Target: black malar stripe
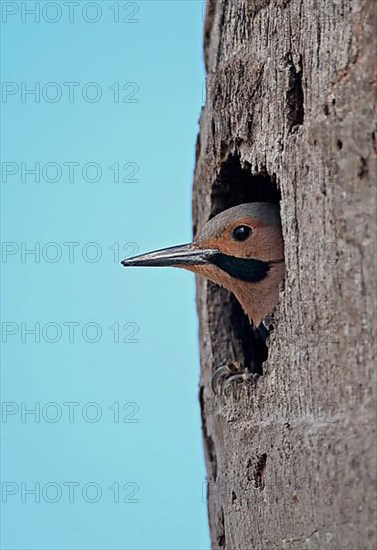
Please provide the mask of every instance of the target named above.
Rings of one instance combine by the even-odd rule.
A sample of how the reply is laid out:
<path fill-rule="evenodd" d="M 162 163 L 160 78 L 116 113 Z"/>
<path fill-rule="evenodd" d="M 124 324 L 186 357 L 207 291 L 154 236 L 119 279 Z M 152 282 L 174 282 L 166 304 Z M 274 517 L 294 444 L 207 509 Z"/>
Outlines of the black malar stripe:
<path fill-rule="evenodd" d="M 219 253 L 214 254 L 207 260 L 229 274 L 233 278 L 247 282 L 258 282 L 264 279 L 271 267 L 270 263 L 255 259 L 245 259 L 224 254 L 219 252 Z"/>

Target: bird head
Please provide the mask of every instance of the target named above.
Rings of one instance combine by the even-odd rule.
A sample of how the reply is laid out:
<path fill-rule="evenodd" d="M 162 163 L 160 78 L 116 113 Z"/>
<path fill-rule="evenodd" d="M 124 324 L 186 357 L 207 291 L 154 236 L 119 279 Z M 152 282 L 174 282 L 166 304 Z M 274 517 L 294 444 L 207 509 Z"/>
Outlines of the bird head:
<path fill-rule="evenodd" d="M 121 261 L 123 266 L 151 266 L 156 267 L 169 266 L 183 268 L 194 272 L 224 287 L 235 294 L 252 323 L 256 326 L 269 314 L 278 301 L 279 287 L 284 275 L 284 249 L 278 205 L 267 203 L 246 203 L 226 210 L 209 220 L 198 233 L 192 243 L 163 249 Z"/>

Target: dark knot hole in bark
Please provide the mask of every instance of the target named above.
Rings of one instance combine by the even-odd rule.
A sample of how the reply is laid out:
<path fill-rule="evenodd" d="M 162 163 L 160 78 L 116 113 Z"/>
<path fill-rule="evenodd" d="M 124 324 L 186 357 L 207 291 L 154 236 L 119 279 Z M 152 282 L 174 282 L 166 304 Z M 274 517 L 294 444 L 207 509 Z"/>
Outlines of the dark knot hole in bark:
<path fill-rule="evenodd" d="M 252 170 L 251 165 L 246 162 L 242 164 L 238 153 L 232 153 L 222 165 L 219 174 L 214 183 L 211 195 L 211 217 L 231 207 L 248 202 L 269 202 L 280 205 L 281 195 L 276 183 L 276 176 L 269 174 L 264 166 L 257 170 Z M 222 327 L 228 336 L 232 350 L 236 355 L 236 362 L 243 366 L 246 370 L 254 374 L 263 375 L 263 369 L 262 365 L 268 359 L 268 347 L 258 331 L 251 327 L 249 322 L 240 305 L 233 295 L 215 285 L 210 284 L 210 296 L 216 301 L 221 301 L 222 309 L 222 317 L 221 321 Z M 215 334 L 222 334 L 221 328 Z"/>
<path fill-rule="evenodd" d="M 298 126 L 303 124 L 304 120 L 304 94 L 302 81 L 303 77 L 302 58 L 300 57 L 297 69 L 294 65 L 291 52 L 288 52 L 285 57 L 286 64 L 289 72 L 288 79 L 288 88 L 286 92 L 286 99 L 287 117 L 289 132 L 294 131 Z"/>
<path fill-rule="evenodd" d="M 264 474 L 265 474 L 267 459 L 267 454 L 263 452 L 258 458 L 255 468 L 254 475 L 253 474 L 255 487 L 261 490 L 263 490 L 265 486 Z"/>

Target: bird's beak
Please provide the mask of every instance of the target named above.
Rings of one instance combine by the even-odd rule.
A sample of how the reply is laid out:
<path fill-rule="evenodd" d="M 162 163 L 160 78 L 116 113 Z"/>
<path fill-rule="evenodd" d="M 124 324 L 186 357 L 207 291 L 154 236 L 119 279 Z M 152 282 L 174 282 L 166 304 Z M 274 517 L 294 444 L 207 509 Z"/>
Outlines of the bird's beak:
<path fill-rule="evenodd" d="M 192 243 L 176 246 L 163 249 L 140 255 L 128 259 L 124 259 L 121 263 L 124 267 L 133 266 L 141 266 L 162 267 L 169 266 L 173 267 L 186 266 L 203 265 L 209 263 L 209 258 L 217 251 L 213 250 L 206 250 L 195 248 L 193 247 Z"/>

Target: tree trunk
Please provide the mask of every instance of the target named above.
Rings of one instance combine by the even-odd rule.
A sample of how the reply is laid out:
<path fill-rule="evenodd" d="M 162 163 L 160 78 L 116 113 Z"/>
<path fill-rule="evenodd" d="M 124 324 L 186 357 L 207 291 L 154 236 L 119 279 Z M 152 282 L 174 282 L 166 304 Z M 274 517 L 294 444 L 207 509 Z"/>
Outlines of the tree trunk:
<path fill-rule="evenodd" d="M 209 0 L 205 25 L 205 56 L 207 72 L 207 95 L 200 122 L 194 189 L 195 229 L 216 213 L 236 204 L 263 200 L 280 202 L 285 245 L 286 273 L 263 374 L 255 385 L 249 382 L 211 389 L 211 375 L 217 367 L 227 364 L 251 366 L 266 359 L 255 348 L 255 338 L 238 303 L 229 293 L 209 282 L 197 279 L 197 299 L 201 330 L 201 382 L 200 395 L 208 476 L 207 495 L 213 549 L 243 550 L 254 549 L 304 549 L 363 550 L 376 548 L 376 388 L 375 353 L 376 322 L 375 239 L 375 159 L 376 147 L 373 117 L 375 82 L 375 0 Z"/>

